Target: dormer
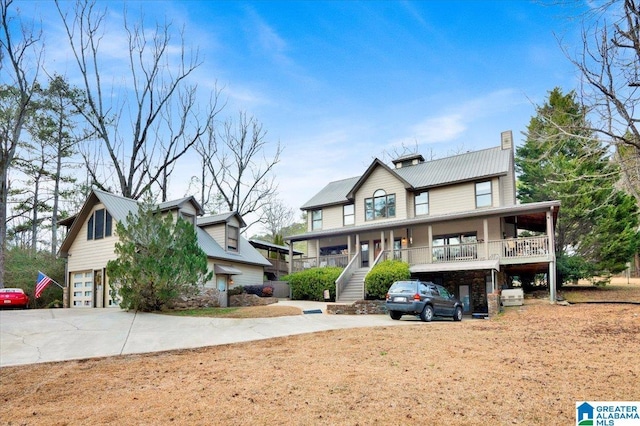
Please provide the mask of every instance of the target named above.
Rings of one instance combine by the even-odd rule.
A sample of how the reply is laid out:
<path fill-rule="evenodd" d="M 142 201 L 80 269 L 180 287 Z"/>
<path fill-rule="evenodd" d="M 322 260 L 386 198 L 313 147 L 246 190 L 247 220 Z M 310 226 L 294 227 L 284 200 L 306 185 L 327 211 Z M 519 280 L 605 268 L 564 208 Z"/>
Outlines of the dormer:
<path fill-rule="evenodd" d="M 180 217 L 190 223 L 195 227 L 196 225 L 196 217 L 204 214 L 204 210 L 202 208 L 192 195 L 178 200 L 169 201 L 158 204 L 158 209 L 161 213 L 170 212 L 175 218 Z"/>
<path fill-rule="evenodd" d="M 203 217 L 197 219 L 197 225 L 214 239 L 219 246 L 229 253 L 239 253 L 240 249 L 240 229 L 247 226 L 238 212 L 228 212 L 216 215 Z"/>

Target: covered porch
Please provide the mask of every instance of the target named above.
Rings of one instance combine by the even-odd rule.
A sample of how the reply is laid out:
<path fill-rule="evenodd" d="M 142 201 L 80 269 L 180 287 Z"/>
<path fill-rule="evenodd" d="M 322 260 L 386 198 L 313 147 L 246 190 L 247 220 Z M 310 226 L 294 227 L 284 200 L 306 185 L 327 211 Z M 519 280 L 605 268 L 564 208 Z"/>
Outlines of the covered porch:
<path fill-rule="evenodd" d="M 544 265 L 549 274 L 550 300 L 555 301 L 555 243 L 554 236 L 559 202 L 544 202 L 527 205 L 497 208 L 471 212 L 374 223 L 364 225 L 311 232 L 285 238 L 291 241 L 307 241 L 307 255 L 296 258 L 289 264 L 293 272 L 315 267 L 336 266 L 346 268 L 337 287 L 346 286 L 353 271 L 367 269 L 384 259 L 398 259 L 409 263 L 412 271 L 427 270 L 432 265 L 445 270 L 463 270 L 467 267 L 489 261 L 496 263 L 501 267 L 509 265 Z"/>

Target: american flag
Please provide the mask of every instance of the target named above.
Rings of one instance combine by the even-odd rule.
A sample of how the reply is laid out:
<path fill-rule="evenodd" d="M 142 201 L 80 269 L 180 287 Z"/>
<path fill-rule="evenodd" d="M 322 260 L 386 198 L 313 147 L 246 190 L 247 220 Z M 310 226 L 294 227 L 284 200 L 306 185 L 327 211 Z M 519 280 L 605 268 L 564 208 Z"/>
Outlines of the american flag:
<path fill-rule="evenodd" d="M 35 289 L 35 297 L 38 298 L 40 297 L 42 293 L 45 289 L 52 281 L 53 280 L 41 272 L 39 272 Z"/>

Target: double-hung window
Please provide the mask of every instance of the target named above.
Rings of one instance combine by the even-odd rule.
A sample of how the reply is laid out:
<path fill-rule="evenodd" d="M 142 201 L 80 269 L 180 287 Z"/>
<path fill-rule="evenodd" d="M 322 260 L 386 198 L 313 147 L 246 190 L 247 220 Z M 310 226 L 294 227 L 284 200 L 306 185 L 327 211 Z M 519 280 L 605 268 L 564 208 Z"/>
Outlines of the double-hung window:
<path fill-rule="evenodd" d="M 343 224 L 344 226 L 353 225 L 355 224 L 355 209 L 353 204 L 351 204 L 343 206 Z"/>
<path fill-rule="evenodd" d="M 227 251 L 238 252 L 239 229 L 239 228 L 228 224 L 227 229 Z"/>
<path fill-rule="evenodd" d="M 312 230 L 321 230 L 322 228 L 322 210 L 313 210 L 312 213 Z"/>
<path fill-rule="evenodd" d="M 425 215 L 429 215 L 429 195 L 428 191 L 424 191 L 415 195 L 415 216 Z"/>
<path fill-rule="evenodd" d="M 486 207 L 490 207 L 492 204 L 492 186 L 491 181 L 486 181 L 484 182 L 479 182 L 475 184 L 476 208 Z"/>
<path fill-rule="evenodd" d="M 395 217 L 396 205 L 395 198 L 395 194 L 387 194 L 384 190 L 380 189 L 374 193 L 372 198 L 365 198 L 365 220 L 369 221 L 372 220 L 393 217 Z"/>

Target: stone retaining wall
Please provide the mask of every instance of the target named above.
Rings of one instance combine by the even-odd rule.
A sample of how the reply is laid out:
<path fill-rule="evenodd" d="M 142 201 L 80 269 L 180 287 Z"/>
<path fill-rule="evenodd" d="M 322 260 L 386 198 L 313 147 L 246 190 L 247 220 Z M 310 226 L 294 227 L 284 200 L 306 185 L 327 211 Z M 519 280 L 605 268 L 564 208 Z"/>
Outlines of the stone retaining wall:
<path fill-rule="evenodd" d="M 350 304 L 327 304 L 327 314 L 344 314 L 355 315 L 378 314 L 387 314 L 385 303 L 385 301 L 375 300 L 360 300 Z"/>
<path fill-rule="evenodd" d="M 207 308 L 212 307 L 218 307 L 220 306 L 218 298 L 219 292 L 216 288 L 205 288 L 200 291 L 200 293 L 194 296 L 182 296 L 174 303 L 173 308 L 178 309 Z"/>

